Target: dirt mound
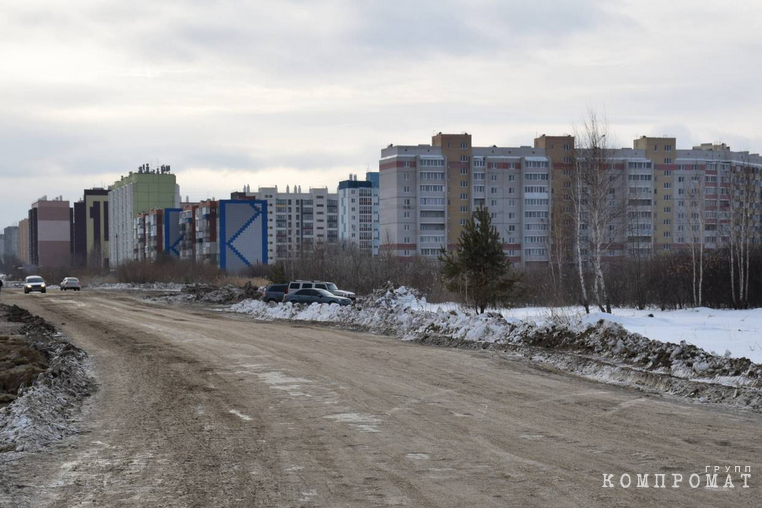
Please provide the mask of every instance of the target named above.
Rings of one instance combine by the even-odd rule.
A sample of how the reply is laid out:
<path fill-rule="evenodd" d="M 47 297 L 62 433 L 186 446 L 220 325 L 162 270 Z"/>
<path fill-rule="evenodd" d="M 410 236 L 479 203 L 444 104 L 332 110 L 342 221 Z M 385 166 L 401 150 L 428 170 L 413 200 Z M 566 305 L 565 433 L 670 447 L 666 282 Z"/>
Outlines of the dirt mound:
<path fill-rule="evenodd" d="M 233 304 L 245 300 L 256 300 L 261 298 L 261 293 L 249 281 L 243 286 L 228 285 L 220 287 L 207 284 L 195 284 L 184 286 L 179 295 L 165 295 L 160 299 L 174 301 L 193 301 L 217 304 Z"/>
<path fill-rule="evenodd" d="M 76 430 L 72 423 L 73 416 L 78 412 L 82 400 L 95 390 L 95 383 L 85 367 L 88 356 L 85 352 L 74 346 L 49 323 L 16 306 L 0 305 L 0 320 L 21 324 L 12 335 L 0 336 L 0 452 L 31 450 L 60 439 Z"/>

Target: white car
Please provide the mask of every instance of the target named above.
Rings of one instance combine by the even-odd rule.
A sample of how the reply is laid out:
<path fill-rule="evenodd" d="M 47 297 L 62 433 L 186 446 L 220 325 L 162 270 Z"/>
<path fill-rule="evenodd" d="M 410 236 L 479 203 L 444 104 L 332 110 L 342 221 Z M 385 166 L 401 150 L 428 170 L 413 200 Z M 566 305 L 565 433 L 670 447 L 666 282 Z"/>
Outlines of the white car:
<path fill-rule="evenodd" d="M 73 290 L 78 291 L 81 289 L 81 285 L 78 279 L 74 277 L 66 277 L 60 284 L 60 288 L 62 291 L 69 290 Z"/>
<path fill-rule="evenodd" d="M 39 276 L 29 276 L 25 278 L 24 287 L 24 293 L 27 294 L 34 291 L 38 291 L 42 293 L 46 293 L 46 284 L 43 278 Z"/>

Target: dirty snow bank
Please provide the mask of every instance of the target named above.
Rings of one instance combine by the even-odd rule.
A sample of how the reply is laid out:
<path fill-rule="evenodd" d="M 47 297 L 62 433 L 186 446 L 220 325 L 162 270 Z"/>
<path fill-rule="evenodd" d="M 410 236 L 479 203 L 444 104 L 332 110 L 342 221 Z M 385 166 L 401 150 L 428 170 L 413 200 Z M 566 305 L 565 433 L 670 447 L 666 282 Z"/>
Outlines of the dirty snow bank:
<path fill-rule="evenodd" d="M 75 432 L 74 418 L 79 411 L 83 399 L 95 390 L 95 383 L 88 371 L 88 355 L 82 350 L 74 346 L 51 325 L 40 318 L 33 316 L 23 309 L 1 305 L 0 309 L 5 315 L 6 320 L 24 324 L 17 330 L 27 344 L 42 354 L 49 368 L 35 376 L 30 385 L 21 387 L 14 402 L 0 410 L 0 452 L 14 451 L 18 452 L 35 450 Z"/>
<path fill-rule="evenodd" d="M 654 341 L 610 321 L 557 320 L 550 317 L 539 320 L 508 318 L 498 312 L 479 315 L 456 308 L 429 310 L 432 306 L 410 288 L 389 286 L 359 300 L 355 308 L 314 304 L 310 305 L 278 304 L 247 300 L 230 307 L 230 311 L 248 314 L 259 320 L 285 320 L 330 323 L 398 337 L 403 340 L 477 349 L 516 350 L 539 361 L 552 364 L 588 377 L 638 384 L 631 378 L 649 373 L 653 376 L 674 378 L 735 389 L 730 397 L 738 397 L 737 389 L 745 390 L 742 404 L 761 407 L 762 367 L 745 358 L 731 358 L 714 355 L 684 341 L 679 344 Z M 664 389 L 702 397 L 703 389 L 672 388 Z M 626 369 L 635 373 L 626 381 L 612 370 Z M 714 400 L 729 395 L 720 387 L 722 397 L 708 397 Z M 665 384 L 661 378 L 657 384 Z"/>
<path fill-rule="evenodd" d="M 180 292 L 185 285 L 177 283 L 104 283 L 100 284 L 86 285 L 86 289 L 109 290 L 130 290 Z"/>
<path fill-rule="evenodd" d="M 258 288 L 247 282 L 244 286 L 228 285 L 220 287 L 207 284 L 194 284 L 183 286 L 178 294 L 154 296 L 149 299 L 170 302 L 201 302 L 215 304 L 230 304 L 249 299 L 258 299 L 262 296 Z"/>

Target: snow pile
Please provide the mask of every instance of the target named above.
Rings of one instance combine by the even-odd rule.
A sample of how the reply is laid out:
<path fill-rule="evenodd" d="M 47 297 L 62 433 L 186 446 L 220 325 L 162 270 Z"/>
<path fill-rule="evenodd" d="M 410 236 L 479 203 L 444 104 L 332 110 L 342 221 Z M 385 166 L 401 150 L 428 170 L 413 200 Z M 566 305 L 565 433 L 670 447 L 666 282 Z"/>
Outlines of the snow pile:
<path fill-rule="evenodd" d="M 549 313 L 536 320 L 530 317 L 523 320 L 508 318 L 501 311 L 478 315 L 450 305 L 437 307 L 428 303 L 415 291 L 405 287 L 388 286 L 358 301 L 356 306 L 343 307 L 320 304 L 305 305 L 286 303 L 280 304 L 246 300 L 230 307 L 231 312 L 246 313 L 259 320 L 282 320 L 330 323 L 424 343 L 475 349 L 515 350 L 539 360 L 594 378 L 611 377 L 604 372 L 623 368 L 635 371 L 737 388 L 747 388 L 753 392 L 745 402 L 760 405 L 759 390 L 762 386 L 762 365 L 752 363 L 749 359 L 718 356 L 683 341 L 679 344 L 651 340 L 639 334 L 629 332 L 619 324 L 601 319 L 595 322 L 578 319 L 554 319 Z"/>
<path fill-rule="evenodd" d="M 72 420 L 79 411 L 81 401 L 95 390 L 95 384 L 87 369 L 87 354 L 71 344 L 48 323 L 41 319 L 17 312 L 11 319 L 26 323 L 20 330 L 28 344 L 44 356 L 48 365 L 48 369 L 37 375 L 32 384 L 21 388 L 14 402 L 0 410 L 0 451 L 27 451 L 34 450 L 76 432 Z"/>
<path fill-rule="evenodd" d="M 580 317 L 584 323 L 594 323 L 602 319 L 620 324 L 629 331 L 658 340 L 676 343 L 684 341 L 714 353 L 738 358 L 747 357 L 757 363 L 762 363 L 762 309 L 739 310 L 698 308 L 669 311 L 662 311 L 653 309 L 641 310 L 624 308 L 614 310 L 614 315 L 598 313 Z"/>

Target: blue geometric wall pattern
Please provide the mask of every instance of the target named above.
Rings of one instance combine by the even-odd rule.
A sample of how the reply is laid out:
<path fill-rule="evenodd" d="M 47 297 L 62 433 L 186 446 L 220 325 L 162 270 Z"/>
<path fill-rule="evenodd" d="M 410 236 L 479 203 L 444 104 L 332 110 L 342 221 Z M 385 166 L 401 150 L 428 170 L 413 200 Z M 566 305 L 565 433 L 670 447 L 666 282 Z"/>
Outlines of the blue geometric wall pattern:
<path fill-rule="evenodd" d="M 230 272 L 238 272 L 250 266 L 257 264 L 267 264 L 267 202 L 263 200 L 220 200 L 219 205 L 219 217 L 220 225 L 219 229 L 220 267 Z"/>
<path fill-rule="evenodd" d="M 176 258 L 180 256 L 180 244 L 183 238 L 181 233 L 180 222 L 180 217 L 182 210 L 178 208 L 164 208 L 164 244 L 163 248 L 165 253 Z"/>

